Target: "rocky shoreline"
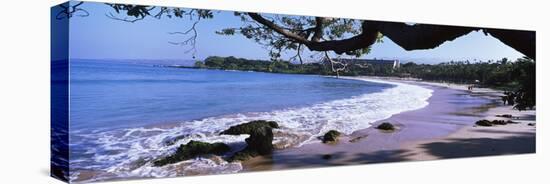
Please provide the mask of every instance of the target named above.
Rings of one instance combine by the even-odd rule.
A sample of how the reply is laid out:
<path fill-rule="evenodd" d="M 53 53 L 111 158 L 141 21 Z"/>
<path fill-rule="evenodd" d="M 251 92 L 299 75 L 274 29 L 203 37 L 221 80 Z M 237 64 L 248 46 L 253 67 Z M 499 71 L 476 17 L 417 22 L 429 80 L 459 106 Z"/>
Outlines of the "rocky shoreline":
<path fill-rule="evenodd" d="M 178 148 L 175 153 L 162 158 L 156 159 L 153 163 L 154 166 L 159 167 L 180 162 L 198 157 L 211 155 L 222 156 L 227 162 L 242 161 L 261 155 L 268 155 L 272 153 L 274 149 L 274 147 L 272 143 L 274 138 L 272 129 L 276 129 L 280 126 L 274 121 L 257 120 L 229 127 L 228 129 L 221 132 L 220 135 L 238 135 L 247 134 L 250 136 L 245 139 L 247 146 L 243 149 L 234 151 L 233 154 L 227 154 L 232 151 L 230 146 L 222 142 L 210 143 L 192 140 L 185 144 L 181 144 Z"/>

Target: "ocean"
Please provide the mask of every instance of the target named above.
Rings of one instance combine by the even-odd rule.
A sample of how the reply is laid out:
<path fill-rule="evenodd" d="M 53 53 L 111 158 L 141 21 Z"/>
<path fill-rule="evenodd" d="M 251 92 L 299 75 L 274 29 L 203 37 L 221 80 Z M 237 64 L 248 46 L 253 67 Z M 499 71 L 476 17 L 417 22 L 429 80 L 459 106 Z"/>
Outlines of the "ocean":
<path fill-rule="evenodd" d="M 231 126 L 254 120 L 272 120 L 278 122 L 282 128 L 275 133 L 274 143 L 279 148 L 294 147 L 317 141 L 316 137 L 329 130 L 335 129 L 348 134 L 359 129 L 368 128 L 372 122 L 387 118 L 396 113 L 420 108 L 427 105 L 427 100 L 431 95 L 431 90 L 412 85 L 372 80 L 357 80 L 310 75 L 280 74 L 240 71 L 232 71 L 160 67 L 150 64 L 139 64 L 101 60 L 70 60 L 70 142 L 71 179 L 82 179 L 83 172 L 93 175 L 90 180 L 96 181 L 124 177 L 159 177 L 187 175 L 191 172 L 218 173 L 231 173 L 240 171 L 243 167 L 238 163 L 230 163 L 203 158 L 199 158 L 162 167 L 155 167 L 151 165 L 152 160 L 172 153 L 178 146 L 192 140 L 228 143 L 235 151 L 244 148 L 246 135 L 234 136 L 217 134 Z M 169 145 L 165 142 L 176 140 L 176 144 Z"/>

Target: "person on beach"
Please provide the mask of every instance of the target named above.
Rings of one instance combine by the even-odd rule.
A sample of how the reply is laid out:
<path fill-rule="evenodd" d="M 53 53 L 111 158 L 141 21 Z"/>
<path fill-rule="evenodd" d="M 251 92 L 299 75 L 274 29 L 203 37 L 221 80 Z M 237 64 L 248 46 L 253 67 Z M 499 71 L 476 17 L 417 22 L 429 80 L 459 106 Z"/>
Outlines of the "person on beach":
<path fill-rule="evenodd" d="M 502 98 L 502 99 L 505 105 L 515 105 L 515 102 L 516 94 L 512 92 L 506 91 L 508 92 L 504 92 L 505 97 L 504 95 Z"/>
<path fill-rule="evenodd" d="M 505 96 L 502 96 L 501 99 L 503 101 L 503 105 L 506 105 L 507 104 L 508 96 L 507 97 L 506 93 L 505 91 Z"/>

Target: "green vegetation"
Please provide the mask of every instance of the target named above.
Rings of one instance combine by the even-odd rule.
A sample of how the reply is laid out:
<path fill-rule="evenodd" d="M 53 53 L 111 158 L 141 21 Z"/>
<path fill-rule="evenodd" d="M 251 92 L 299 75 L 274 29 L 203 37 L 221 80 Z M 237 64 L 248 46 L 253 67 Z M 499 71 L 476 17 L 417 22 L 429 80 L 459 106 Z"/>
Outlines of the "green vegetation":
<path fill-rule="evenodd" d="M 411 62 L 403 64 L 398 68 L 382 65 L 361 65 L 352 63 L 348 63 L 346 67 L 339 71 L 339 75 L 346 76 L 377 76 L 408 77 L 417 78 L 430 81 L 447 82 L 469 84 L 474 84 L 479 87 L 488 87 L 495 88 L 507 91 L 506 96 L 508 96 L 509 105 L 513 105 L 517 110 L 524 110 L 533 108 L 536 104 L 535 61 L 526 57 L 520 58 L 515 61 L 511 61 L 505 58 L 497 61 L 478 62 L 462 61 L 454 61 L 437 64 L 418 64 Z M 294 64 L 287 61 L 279 61 L 253 60 L 231 57 L 221 57 L 213 56 L 205 59 L 204 62 L 196 62 L 194 68 L 253 71 L 279 73 L 306 74 L 329 75 L 336 75 L 330 66 L 330 62 L 320 63 Z"/>
<path fill-rule="evenodd" d="M 314 74 L 329 75 L 332 73 L 329 68 L 322 64 L 318 63 L 307 64 L 301 65 L 297 64 L 293 64 L 287 61 L 276 61 L 256 60 L 252 60 L 240 58 L 230 57 L 224 57 L 212 56 L 207 58 L 203 61 L 197 61 L 193 67 L 194 68 L 218 69 L 225 70 L 232 70 L 253 71 L 262 72 L 281 73 L 304 74 Z M 177 67 L 187 68 L 188 67 L 182 66 Z"/>
<path fill-rule="evenodd" d="M 505 58 L 495 62 L 492 61 L 471 63 L 468 61 L 441 63 L 442 64 L 433 65 L 409 63 L 403 64 L 404 65 L 393 73 L 397 76 L 408 76 L 425 80 L 459 83 L 464 83 L 475 84 L 479 86 L 494 88 L 509 91 L 505 93 L 509 105 L 514 105 L 514 108 L 521 110 L 531 109 L 535 107 L 536 103 L 536 79 L 535 61 L 525 57 L 520 58 L 513 62 Z"/>
<path fill-rule="evenodd" d="M 296 74 L 305 74 L 328 75 L 337 75 L 332 69 L 329 62 L 321 63 L 317 63 L 295 64 L 288 61 L 276 60 L 277 61 L 257 60 L 252 60 L 241 58 L 237 58 L 232 56 L 228 57 L 211 56 L 206 58 L 204 61 L 197 61 L 192 68 L 218 69 L 225 70 L 258 71 L 257 72 L 283 73 Z M 378 65 L 370 65 L 367 67 L 355 65 L 350 65 L 343 70 L 339 71 L 339 75 L 346 76 L 356 76 L 360 75 L 379 76 L 395 76 L 398 71 L 391 68 Z M 183 66 L 177 66 L 175 67 L 190 68 Z"/>
<path fill-rule="evenodd" d="M 422 64 L 417 64 L 410 62 L 402 65 L 395 73 L 402 76 L 409 76 L 426 80 L 459 83 L 475 83 L 492 87 L 508 88 L 517 86 L 517 83 L 522 82 L 527 76 L 530 71 L 534 74 L 534 67 L 535 63 L 533 60 L 525 58 L 521 58 L 514 62 L 512 62 L 505 58 L 504 58 L 495 62 L 493 61 L 472 63 L 468 61 L 453 61 L 434 65 Z"/>

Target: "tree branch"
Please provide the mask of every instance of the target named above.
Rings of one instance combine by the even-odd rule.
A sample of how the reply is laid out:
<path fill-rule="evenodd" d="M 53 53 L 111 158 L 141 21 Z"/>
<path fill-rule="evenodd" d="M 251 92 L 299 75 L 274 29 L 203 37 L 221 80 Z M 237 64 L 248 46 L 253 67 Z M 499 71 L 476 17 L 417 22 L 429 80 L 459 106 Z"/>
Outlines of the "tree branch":
<path fill-rule="evenodd" d="M 303 65 L 303 60 L 301 55 L 302 45 L 304 44 L 298 44 L 298 46 L 296 50 L 296 55 L 295 55 L 289 58 L 292 60 L 295 60 L 297 57 L 299 61 L 301 66 Z"/>
<path fill-rule="evenodd" d="M 378 36 L 378 30 L 377 30 L 371 26 L 367 26 L 366 21 L 362 23 L 362 32 L 358 35 L 347 39 L 337 40 L 333 40 L 318 42 L 309 42 L 305 44 L 310 50 L 317 51 L 333 51 L 338 54 L 342 54 L 347 52 L 369 47 L 370 46 L 375 43 Z"/>
<path fill-rule="evenodd" d="M 187 53 L 192 52 L 193 57 L 194 59 L 197 50 L 196 47 L 196 40 L 198 36 L 198 33 L 196 29 L 196 25 L 197 25 L 199 21 L 197 19 L 189 29 L 183 32 L 169 32 L 168 34 L 174 35 L 175 34 L 188 35 L 186 34 L 192 33 L 192 35 L 188 38 L 183 41 L 177 42 L 173 42 L 169 41 L 168 43 L 175 45 L 186 46 L 184 45 L 189 45 L 192 47 L 184 52 Z"/>
<path fill-rule="evenodd" d="M 496 38 L 505 44 L 524 54 L 528 57 L 534 60 L 536 59 L 536 35 L 534 31 L 507 30 L 499 29 L 485 29 L 490 35 Z"/>
<path fill-rule="evenodd" d="M 89 12 L 81 8 L 78 7 L 84 3 L 85 2 L 78 2 L 78 3 L 72 6 L 65 6 L 65 4 L 58 5 L 64 9 L 56 15 L 56 19 L 59 20 L 66 18 L 70 18 L 74 16 L 74 14 L 78 12 L 82 12 L 84 14 L 80 14 L 76 16 L 82 17 L 86 17 L 90 15 Z M 67 4 L 69 4 L 68 2 Z"/>
<path fill-rule="evenodd" d="M 339 40 L 324 41 L 320 42 L 311 41 L 293 32 L 287 30 L 281 27 L 273 22 L 266 19 L 260 15 L 256 13 L 248 13 L 249 16 L 254 20 L 265 26 L 286 37 L 298 43 L 303 44 L 313 51 L 333 51 L 338 54 L 342 54 L 346 52 L 360 49 L 365 48 L 375 43 L 378 34 L 377 30 L 366 26 L 366 22 L 363 22 L 362 27 L 362 33 L 356 36 L 347 39 Z M 324 20 L 322 19 L 315 19 L 321 22 Z M 319 27 L 319 24 L 315 27 Z M 323 34 L 320 33 L 316 35 Z M 322 27 L 321 30 L 322 33 Z"/>
<path fill-rule="evenodd" d="M 310 41 L 305 38 L 295 33 L 281 27 L 273 22 L 266 19 L 260 15 L 256 13 L 248 13 L 249 16 L 254 20 L 265 26 L 286 37 L 296 41 L 296 42 L 304 44 L 308 43 Z"/>
<path fill-rule="evenodd" d="M 146 17 L 137 17 L 139 18 L 128 19 L 128 17 L 122 18 L 117 17 L 110 12 L 108 14 L 104 14 L 109 18 L 115 20 L 127 22 L 131 23 L 135 23 L 136 22 L 144 19 Z"/>
<path fill-rule="evenodd" d="M 313 29 L 314 34 L 312 38 L 312 41 L 317 42 L 319 42 L 323 36 L 324 23 L 325 19 L 326 18 L 320 17 L 315 17 L 316 25 Z"/>
<path fill-rule="evenodd" d="M 331 63 L 331 68 L 332 72 L 336 72 L 337 76 L 338 79 L 339 77 L 339 72 L 345 70 L 348 64 L 344 62 L 342 62 L 336 61 L 329 57 L 328 52 L 329 51 L 324 51 L 324 55 L 326 60 Z M 334 64 L 342 65 L 340 66 L 342 67 L 338 67 L 337 65 L 336 69 Z"/>
<path fill-rule="evenodd" d="M 297 33 L 287 30 L 271 21 L 267 20 L 257 13 L 247 13 L 251 18 L 259 23 L 296 42 L 304 45 L 313 51 L 333 51 L 338 54 L 343 54 L 348 52 L 366 48 L 375 43 L 379 33 L 387 37 L 401 47 L 406 50 L 431 49 L 437 47 L 447 41 L 452 41 L 473 31 L 480 30 L 484 30 L 505 44 L 515 49 L 530 58 L 535 59 L 535 33 L 531 31 L 503 30 L 499 29 L 486 29 L 471 27 L 448 26 L 423 24 L 409 25 L 403 23 L 372 21 L 363 21 L 361 25 L 362 29 L 361 33 L 350 38 L 338 40 L 321 41 L 323 32 L 325 18 L 316 17 L 316 26 L 312 28 L 301 31 L 302 34 Z M 313 32 L 314 34 L 310 40 L 304 36 L 303 32 Z"/>
<path fill-rule="evenodd" d="M 446 41 L 450 41 L 467 34 L 475 30 L 479 30 L 481 28 L 463 27 L 454 26 L 432 25 L 424 24 L 408 25 L 404 23 L 389 22 L 367 21 L 370 26 L 376 27 L 381 33 L 406 50 L 429 49 L 437 47 Z"/>

